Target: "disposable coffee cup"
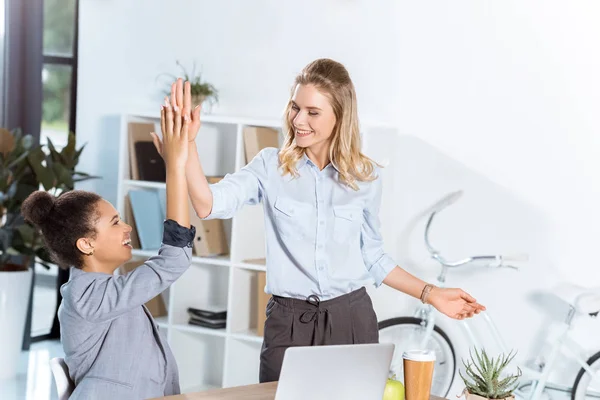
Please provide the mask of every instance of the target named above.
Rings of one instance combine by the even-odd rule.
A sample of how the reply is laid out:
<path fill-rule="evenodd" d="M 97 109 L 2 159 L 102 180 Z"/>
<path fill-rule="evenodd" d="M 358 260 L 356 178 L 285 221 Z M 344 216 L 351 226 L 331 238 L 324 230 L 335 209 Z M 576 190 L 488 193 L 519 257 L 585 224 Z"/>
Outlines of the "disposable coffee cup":
<path fill-rule="evenodd" d="M 410 350 L 403 353 L 405 396 L 406 400 L 429 400 L 435 361 L 435 352 L 428 350 Z"/>

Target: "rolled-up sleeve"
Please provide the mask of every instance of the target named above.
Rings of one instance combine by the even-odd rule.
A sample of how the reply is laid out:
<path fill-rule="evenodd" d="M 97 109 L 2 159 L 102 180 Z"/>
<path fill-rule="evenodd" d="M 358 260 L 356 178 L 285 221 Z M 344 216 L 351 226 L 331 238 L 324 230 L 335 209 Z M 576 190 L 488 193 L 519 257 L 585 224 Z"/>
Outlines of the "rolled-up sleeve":
<path fill-rule="evenodd" d="M 227 174 L 222 180 L 217 183 L 209 185 L 213 196 L 213 203 L 211 213 L 203 219 L 228 219 L 233 217 L 237 211 L 241 209 L 245 204 L 251 205 L 260 203 L 264 189 L 263 185 L 266 180 L 267 169 L 266 164 L 270 162 L 272 157 L 277 157 L 277 148 L 267 148 L 262 150 L 245 166 L 239 171 L 232 174 Z"/>
<path fill-rule="evenodd" d="M 381 203 L 382 189 L 381 177 L 379 175 L 376 180 L 372 182 L 373 187 L 371 189 L 373 192 L 367 205 L 363 211 L 364 218 L 361 230 L 361 250 L 365 266 L 375 281 L 376 286 L 380 286 L 383 281 L 397 264 L 384 250 L 384 245 L 380 230 L 379 211 Z"/>

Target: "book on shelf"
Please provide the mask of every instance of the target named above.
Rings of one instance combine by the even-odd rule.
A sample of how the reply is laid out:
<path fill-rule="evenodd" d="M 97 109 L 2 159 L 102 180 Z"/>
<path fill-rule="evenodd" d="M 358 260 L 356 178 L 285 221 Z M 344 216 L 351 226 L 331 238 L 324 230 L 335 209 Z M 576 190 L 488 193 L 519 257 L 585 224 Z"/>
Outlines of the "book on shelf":
<path fill-rule="evenodd" d="M 189 307 L 187 311 L 189 316 L 189 324 L 195 325 L 207 328 L 216 329 L 226 328 L 226 324 L 227 312 L 225 307 L 215 306 L 206 306 L 201 308 L 195 307 Z"/>
<path fill-rule="evenodd" d="M 190 317 L 203 319 L 218 320 L 225 320 L 227 316 L 227 311 L 225 307 L 209 306 L 200 308 L 194 307 L 188 307 L 187 311 Z"/>
<path fill-rule="evenodd" d="M 191 317 L 189 321 L 189 324 L 211 329 L 222 329 L 226 327 L 226 321 L 224 320 L 215 320 L 217 321 L 209 320 L 204 320 Z"/>
<path fill-rule="evenodd" d="M 165 216 L 165 211 L 162 209 L 160 197 L 156 190 L 131 190 L 129 193 L 134 218 L 140 243 L 142 249 L 147 250 L 157 250 L 161 247 L 163 228 L 163 223 Z"/>

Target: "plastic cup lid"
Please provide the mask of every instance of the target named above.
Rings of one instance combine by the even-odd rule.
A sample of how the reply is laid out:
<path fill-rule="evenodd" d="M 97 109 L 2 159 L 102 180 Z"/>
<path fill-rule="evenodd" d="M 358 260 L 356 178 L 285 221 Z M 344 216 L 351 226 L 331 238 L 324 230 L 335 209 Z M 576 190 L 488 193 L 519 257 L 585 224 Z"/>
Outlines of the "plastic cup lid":
<path fill-rule="evenodd" d="M 403 358 L 408 360 L 415 361 L 426 362 L 435 361 L 436 357 L 435 356 L 435 352 L 430 350 L 408 350 L 403 353 Z"/>

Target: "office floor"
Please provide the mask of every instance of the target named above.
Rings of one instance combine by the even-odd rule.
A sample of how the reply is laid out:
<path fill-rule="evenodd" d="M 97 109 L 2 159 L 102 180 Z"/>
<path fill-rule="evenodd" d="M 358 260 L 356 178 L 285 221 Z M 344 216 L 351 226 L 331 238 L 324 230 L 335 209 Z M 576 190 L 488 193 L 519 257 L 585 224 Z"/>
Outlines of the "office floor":
<path fill-rule="evenodd" d="M 44 335 L 49 333 L 53 322 L 56 303 L 56 293 L 55 282 L 53 285 L 37 284 L 34 293 L 32 316 L 32 321 L 31 332 L 32 336 Z"/>
<path fill-rule="evenodd" d="M 64 355 L 60 341 L 46 341 L 32 344 L 30 352 L 22 352 L 16 379 L 5 381 L 0 381 L 0 400 L 55 400 L 57 396 L 52 375 L 49 366 L 49 360 L 54 357 Z M 53 321 L 56 302 L 56 268 L 48 270 L 36 266 L 36 286 L 34 292 L 31 332 L 33 336 L 43 335 L 49 333 Z"/>
<path fill-rule="evenodd" d="M 64 355 L 60 341 L 45 341 L 32 344 L 30 351 L 22 353 L 16 379 L 5 381 L 0 381 L 0 399 L 5 400 L 57 400 L 56 390 L 49 364 L 51 358 Z"/>

